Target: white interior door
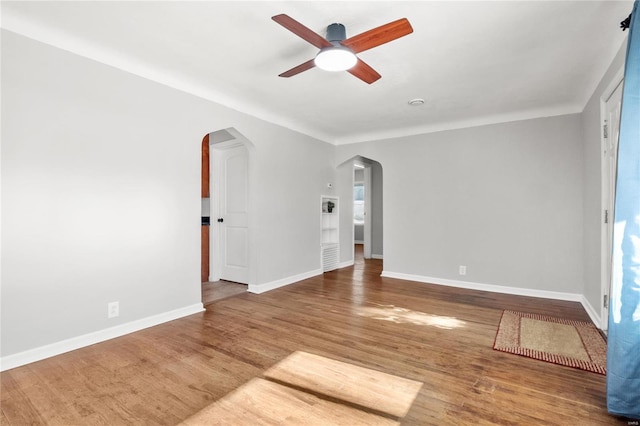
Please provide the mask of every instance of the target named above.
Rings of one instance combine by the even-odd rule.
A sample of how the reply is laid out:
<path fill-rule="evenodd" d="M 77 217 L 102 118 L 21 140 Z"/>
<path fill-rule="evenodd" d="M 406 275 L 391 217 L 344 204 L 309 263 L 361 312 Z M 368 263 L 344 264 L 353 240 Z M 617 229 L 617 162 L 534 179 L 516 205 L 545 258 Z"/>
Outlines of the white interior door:
<path fill-rule="evenodd" d="M 603 163 L 603 191 L 604 217 L 603 223 L 604 231 L 603 246 L 604 268 L 603 299 L 608 303 L 603 303 L 602 312 L 602 329 L 606 331 L 608 326 L 609 305 L 615 301 L 610 301 L 612 274 L 612 257 L 614 218 L 615 192 L 616 188 L 617 158 L 620 118 L 622 98 L 622 82 L 620 82 L 605 103 L 605 127 L 603 131 L 604 136 Z"/>
<path fill-rule="evenodd" d="M 213 278 L 248 284 L 249 280 L 249 230 L 248 226 L 249 210 L 248 171 L 248 154 L 245 146 L 235 146 L 230 148 L 213 150 L 214 180 L 213 185 L 214 192 L 211 197 L 215 199 L 212 225 L 216 250 L 213 255 L 214 259 L 213 265 L 219 269 Z"/>

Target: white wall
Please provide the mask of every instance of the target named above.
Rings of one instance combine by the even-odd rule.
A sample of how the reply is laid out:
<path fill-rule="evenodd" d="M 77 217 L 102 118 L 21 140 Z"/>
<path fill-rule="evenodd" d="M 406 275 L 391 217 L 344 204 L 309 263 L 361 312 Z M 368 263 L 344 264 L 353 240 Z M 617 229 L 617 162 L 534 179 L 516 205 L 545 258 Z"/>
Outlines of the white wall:
<path fill-rule="evenodd" d="M 384 271 L 415 276 L 563 293 L 580 294 L 583 286 L 582 251 L 582 153 L 579 115 L 566 116 L 509 123 L 342 146 L 337 147 L 337 164 L 357 154 L 380 161 L 384 172 Z M 463 277 L 458 274 L 458 265 L 467 265 L 467 275 Z"/>
<path fill-rule="evenodd" d="M 621 47 L 587 104 L 581 115 L 581 122 L 584 154 L 583 177 L 584 205 L 584 274 L 585 280 L 583 293 L 589 304 L 594 308 L 599 310 L 601 306 L 601 249 L 602 209 L 601 200 L 602 194 L 601 145 L 601 126 L 600 105 L 603 94 L 615 75 L 624 65 L 626 50 L 626 41 Z"/>
<path fill-rule="evenodd" d="M 200 271 L 200 144 L 205 133 L 233 126 L 256 145 L 250 155 L 251 174 L 253 283 L 258 284 L 320 270 L 319 202 L 324 183 L 333 180 L 332 146 L 218 105 L 3 30 L 2 35 L 2 278 L 1 320 L 3 369 L 6 361 L 41 348 L 74 339 L 134 323 L 169 312 L 192 313 L 201 308 Z M 120 317 L 107 320 L 107 302 L 120 301 Z"/>

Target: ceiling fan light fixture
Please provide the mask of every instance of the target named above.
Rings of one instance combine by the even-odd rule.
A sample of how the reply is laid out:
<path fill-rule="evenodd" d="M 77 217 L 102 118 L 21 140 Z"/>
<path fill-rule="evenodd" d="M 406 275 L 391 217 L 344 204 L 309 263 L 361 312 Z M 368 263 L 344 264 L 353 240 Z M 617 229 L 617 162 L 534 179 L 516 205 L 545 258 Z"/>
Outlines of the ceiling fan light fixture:
<path fill-rule="evenodd" d="M 335 46 L 324 48 L 319 52 L 314 61 L 316 66 L 321 69 L 328 71 L 344 71 L 349 69 L 356 65 L 357 59 L 356 55 L 348 48 L 341 46 Z"/>

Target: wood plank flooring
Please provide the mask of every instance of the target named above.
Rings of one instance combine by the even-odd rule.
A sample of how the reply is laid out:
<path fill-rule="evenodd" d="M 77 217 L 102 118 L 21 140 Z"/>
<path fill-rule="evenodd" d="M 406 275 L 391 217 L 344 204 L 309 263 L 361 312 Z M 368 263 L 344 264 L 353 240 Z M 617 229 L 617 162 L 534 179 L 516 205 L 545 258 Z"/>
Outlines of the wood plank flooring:
<path fill-rule="evenodd" d="M 202 282 L 202 301 L 205 306 L 209 304 L 223 299 L 241 294 L 246 293 L 248 286 L 243 284 L 221 280 L 220 281 L 210 282 Z"/>
<path fill-rule="evenodd" d="M 580 304 L 436 286 L 380 277 L 382 261 L 358 259 L 357 264 L 260 295 L 246 293 L 209 304 L 205 312 L 1 373 L 1 425 L 49 424 L 56 425 L 177 425 L 213 405 L 234 400 L 234 424 L 242 424 L 243 405 L 255 399 L 270 397 L 270 390 L 309 404 L 320 395 L 311 388 L 309 395 L 299 386 L 284 391 L 280 382 L 271 381 L 266 372 L 298 352 L 422 383 L 405 416 L 384 417 L 404 425 L 522 425 L 627 425 L 627 421 L 606 414 L 605 376 L 492 350 L 495 334 L 503 308 L 586 321 L 590 320 Z M 336 397 L 325 404 L 340 402 L 347 410 L 354 407 Z M 328 414 L 324 424 L 340 421 Z M 368 414 L 366 404 L 359 402 L 356 407 Z M 246 423 L 255 424 L 255 417 L 246 417 Z M 280 424 L 275 417 L 265 424 Z"/>

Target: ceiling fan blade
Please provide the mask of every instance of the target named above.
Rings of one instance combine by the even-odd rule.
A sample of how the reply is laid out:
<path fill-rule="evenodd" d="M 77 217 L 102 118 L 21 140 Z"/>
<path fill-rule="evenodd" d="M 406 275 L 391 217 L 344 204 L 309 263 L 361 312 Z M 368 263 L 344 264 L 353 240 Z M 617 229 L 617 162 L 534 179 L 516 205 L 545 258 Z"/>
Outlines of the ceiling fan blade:
<path fill-rule="evenodd" d="M 299 65 L 291 69 L 280 74 L 278 75 L 281 77 L 290 77 L 298 74 L 304 71 L 311 69 L 311 68 L 315 67 L 314 59 L 312 59 Z"/>
<path fill-rule="evenodd" d="M 381 75 L 377 72 L 370 66 L 360 59 L 358 59 L 356 65 L 347 71 L 351 74 L 365 82 L 370 84 L 376 81 L 381 78 Z"/>
<path fill-rule="evenodd" d="M 342 41 L 341 44 L 351 49 L 356 53 L 362 52 L 394 40 L 409 34 L 413 32 L 413 29 L 406 17 L 389 23 L 349 38 Z"/>
<path fill-rule="evenodd" d="M 272 17 L 273 20 L 319 49 L 332 46 L 332 44 L 324 38 L 302 24 L 285 14 L 281 14 Z"/>

